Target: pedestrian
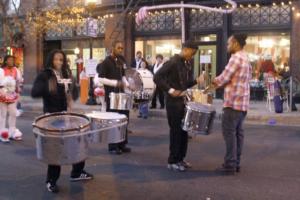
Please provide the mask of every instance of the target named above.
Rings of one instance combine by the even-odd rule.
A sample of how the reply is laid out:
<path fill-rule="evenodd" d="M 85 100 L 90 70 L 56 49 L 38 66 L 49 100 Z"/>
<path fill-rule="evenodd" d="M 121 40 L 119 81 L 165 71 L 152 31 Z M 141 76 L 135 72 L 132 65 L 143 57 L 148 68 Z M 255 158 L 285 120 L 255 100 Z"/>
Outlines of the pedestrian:
<path fill-rule="evenodd" d="M 122 56 L 124 48 L 123 43 L 119 41 L 115 41 L 112 46 L 112 51 L 111 55 L 107 56 L 98 68 L 99 78 L 100 82 L 104 85 L 105 90 L 106 112 L 117 112 L 121 114 L 125 114 L 129 120 L 129 110 L 120 110 L 110 109 L 110 100 L 109 95 L 111 92 L 118 93 L 123 93 L 125 88 L 130 88 L 129 84 L 126 79 L 125 74 L 125 69 L 126 65 L 125 58 Z M 116 143 L 108 145 L 108 149 L 111 154 L 119 155 L 123 153 L 127 153 L 132 152 L 130 148 L 126 146 L 128 142 L 128 129 L 126 132 L 126 138 L 124 142 Z"/>
<path fill-rule="evenodd" d="M 170 129 L 170 151 L 168 161 L 168 169 L 183 172 L 192 165 L 184 160 L 186 156 L 188 145 L 188 133 L 181 128 L 182 121 L 184 117 L 185 111 L 185 91 L 189 88 L 197 84 L 204 84 L 204 79 L 203 75 L 197 78 L 198 79 L 193 79 L 193 73 L 192 68 L 191 61 L 196 52 L 199 47 L 190 41 L 188 41 L 182 45 L 183 47 L 181 52 L 178 56 L 177 54 L 168 61 L 163 66 L 154 76 L 154 80 L 158 87 L 162 89 L 166 94 L 166 104 L 167 116 Z"/>
<path fill-rule="evenodd" d="M 137 117 L 146 119 L 148 118 L 149 108 L 148 104 L 148 100 L 143 100 L 143 101 L 139 103 L 139 116 Z M 143 73 L 142 71 L 146 70 L 149 71 L 148 68 L 148 64 L 146 60 L 142 59 L 141 63 L 141 67 L 140 69 L 141 73 Z"/>
<path fill-rule="evenodd" d="M 0 140 L 3 142 L 9 142 L 10 139 L 17 140 L 22 140 L 22 135 L 21 131 L 16 128 L 17 104 L 18 100 L 20 96 L 20 85 L 22 81 L 22 77 L 20 72 L 15 65 L 15 59 L 12 55 L 7 55 L 4 59 L 2 67 L 0 69 L 0 134 L 1 132 Z M 6 129 L 6 119 L 8 119 L 8 129 Z"/>
<path fill-rule="evenodd" d="M 78 98 L 78 91 L 75 85 L 75 81 L 71 74 L 71 70 L 68 68 L 66 56 L 64 52 L 60 50 L 53 50 L 49 55 L 43 71 L 39 74 L 35 80 L 31 93 L 33 98 L 43 98 L 43 109 L 44 113 L 48 113 L 63 112 L 69 110 L 70 99 L 74 100 Z M 61 170 L 61 166 L 55 165 L 48 165 L 48 169 L 46 181 L 46 186 L 49 192 L 57 193 L 59 191 L 58 187 L 56 183 L 59 178 Z M 70 178 L 70 181 L 74 181 L 89 180 L 93 178 L 92 175 L 84 171 L 85 161 L 79 163 L 73 164 L 73 167 Z M 65 85 L 63 81 L 68 81 L 72 84 Z"/>
<path fill-rule="evenodd" d="M 160 87 L 156 86 L 153 96 L 151 105 L 150 109 L 156 109 L 157 105 L 157 97 L 158 97 L 160 104 L 160 109 L 164 109 L 165 105 L 165 99 L 163 90 Z M 159 54 L 156 57 L 156 61 L 153 67 L 152 66 L 152 71 L 153 75 L 155 75 L 163 65 L 163 55 Z"/>
<path fill-rule="evenodd" d="M 133 62 L 132 61 L 132 66 L 131 67 L 137 70 L 139 70 L 141 66 L 141 62 L 143 58 L 143 55 L 141 51 L 137 51 L 136 54 L 136 56 Z"/>
<path fill-rule="evenodd" d="M 228 40 L 227 48 L 231 56 L 229 61 L 223 72 L 212 81 L 215 88 L 225 87 L 224 92 L 224 100 L 222 122 L 222 131 L 226 146 L 226 152 L 223 165 L 217 169 L 218 172 L 234 174 L 236 172 L 240 172 L 241 158 L 244 141 L 244 133 L 243 124 L 249 108 L 250 92 L 250 87 L 249 83 L 252 78 L 252 67 L 248 58 L 247 54 L 244 50 L 246 43 L 247 36 L 243 34 L 234 34 Z"/>

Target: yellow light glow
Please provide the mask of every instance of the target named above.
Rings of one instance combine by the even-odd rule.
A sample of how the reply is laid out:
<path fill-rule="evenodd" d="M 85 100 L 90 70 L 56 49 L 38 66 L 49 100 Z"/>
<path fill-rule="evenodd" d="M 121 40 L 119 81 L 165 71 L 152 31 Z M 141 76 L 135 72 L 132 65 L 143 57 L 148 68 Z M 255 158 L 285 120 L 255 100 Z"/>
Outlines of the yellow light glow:
<path fill-rule="evenodd" d="M 265 40 L 261 40 L 259 43 L 259 47 L 262 48 L 270 48 L 274 47 L 274 41 L 271 39 L 263 39 Z"/>

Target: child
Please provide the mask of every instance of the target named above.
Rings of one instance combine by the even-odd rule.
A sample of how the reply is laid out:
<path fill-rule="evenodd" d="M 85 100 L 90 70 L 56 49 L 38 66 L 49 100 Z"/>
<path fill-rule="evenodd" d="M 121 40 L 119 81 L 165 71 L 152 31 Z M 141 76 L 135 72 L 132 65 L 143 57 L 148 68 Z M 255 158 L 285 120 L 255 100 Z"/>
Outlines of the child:
<path fill-rule="evenodd" d="M 147 119 L 148 117 L 148 112 L 149 114 L 148 107 L 148 100 L 146 100 L 142 102 L 139 105 L 139 116 L 137 117 Z M 140 64 L 141 67 L 140 70 L 148 70 L 148 65 L 147 63 L 143 58 Z"/>
<path fill-rule="evenodd" d="M 75 86 L 75 82 L 72 77 L 70 69 L 68 68 L 67 61 L 65 53 L 60 50 L 55 50 L 50 53 L 46 63 L 45 68 L 37 77 L 34 83 L 31 94 L 33 98 L 43 98 L 43 109 L 44 113 L 50 113 L 67 111 L 69 108 L 70 102 L 78 98 L 78 91 Z M 58 193 L 58 188 L 56 183 L 60 175 L 61 166 L 52 165 L 48 165 L 48 170 L 46 182 L 46 186 L 49 192 Z M 73 168 L 71 174 L 70 181 L 90 180 L 94 177 L 90 174 L 84 171 L 85 161 L 75 164 L 73 164 Z M 65 83 L 69 82 L 69 84 Z"/>
<path fill-rule="evenodd" d="M 14 62 L 14 57 L 9 55 L 4 58 L 3 64 L 1 69 L 0 67 L 0 140 L 3 142 L 8 142 L 12 139 L 17 140 L 22 140 L 22 134 L 16 127 L 17 105 L 18 100 L 20 95 L 19 93 L 20 89 L 19 86 L 22 81 L 21 72 L 15 67 Z M 8 129 L 5 128 L 6 123 L 7 113 L 9 114 L 8 121 Z"/>

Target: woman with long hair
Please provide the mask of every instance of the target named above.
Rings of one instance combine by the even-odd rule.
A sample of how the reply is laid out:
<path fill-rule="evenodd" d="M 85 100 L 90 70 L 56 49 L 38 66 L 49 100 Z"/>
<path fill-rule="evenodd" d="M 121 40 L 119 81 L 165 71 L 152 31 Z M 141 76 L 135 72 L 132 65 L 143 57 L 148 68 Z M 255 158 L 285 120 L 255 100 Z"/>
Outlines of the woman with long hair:
<path fill-rule="evenodd" d="M 31 94 L 33 98 L 43 98 L 43 109 L 44 113 L 48 113 L 61 112 L 66 111 L 71 109 L 70 106 L 72 101 L 78 98 L 78 91 L 77 89 L 67 62 L 66 56 L 64 52 L 60 50 L 53 50 L 49 55 L 43 71 L 38 75 L 34 83 Z M 61 166 L 53 165 L 48 165 L 48 170 L 46 182 L 46 186 L 49 191 L 54 193 L 58 192 L 58 188 L 56 183 L 60 175 Z M 79 163 L 73 164 L 73 168 L 71 174 L 70 181 L 90 180 L 94 177 L 92 175 L 84 171 L 85 162 L 83 161 Z M 71 83 L 67 85 L 65 83 L 66 79 Z"/>

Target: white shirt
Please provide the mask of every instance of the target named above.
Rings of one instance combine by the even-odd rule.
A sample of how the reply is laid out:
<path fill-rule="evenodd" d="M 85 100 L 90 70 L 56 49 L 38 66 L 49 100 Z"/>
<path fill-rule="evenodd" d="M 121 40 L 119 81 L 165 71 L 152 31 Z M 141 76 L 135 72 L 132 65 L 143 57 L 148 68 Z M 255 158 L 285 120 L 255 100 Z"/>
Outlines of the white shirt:
<path fill-rule="evenodd" d="M 137 71 L 140 67 L 140 66 L 142 59 L 138 59 L 140 60 L 136 59 L 136 69 Z"/>
<path fill-rule="evenodd" d="M 153 72 L 155 75 L 159 69 L 163 66 L 163 63 L 159 64 L 157 63 L 154 65 Z"/>

